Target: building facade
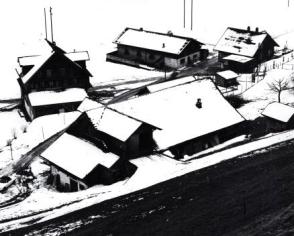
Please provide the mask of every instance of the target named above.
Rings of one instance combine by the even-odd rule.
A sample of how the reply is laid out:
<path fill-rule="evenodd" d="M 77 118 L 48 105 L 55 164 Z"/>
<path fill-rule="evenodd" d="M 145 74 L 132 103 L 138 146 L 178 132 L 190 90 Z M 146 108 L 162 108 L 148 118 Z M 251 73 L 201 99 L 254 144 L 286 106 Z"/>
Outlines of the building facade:
<path fill-rule="evenodd" d="M 175 69 L 190 65 L 201 60 L 204 60 L 208 55 L 208 50 L 203 49 L 201 48 L 203 44 L 196 40 L 191 38 L 174 35 L 170 32 L 166 34 L 156 32 L 148 31 L 141 29 L 126 28 L 114 42 L 117 46 L 117 50 L 108 54 L 107 55 L 107 60 L 113 62 L 140 67 L 142 64 L 150 67 L 164 70 Z"/>
<path fill-rule="evenodd" d="M 259 64 L 272 58 L 274 54 L 274 50 L 276 46 L 279 46 L 273 39 L 266 31 L 259 31 L 259 29 L 251 30 L 249 26 L 246 30 L 229 27 L 227 29 L 219 40 L 214 49 L 214 50 L 218 52 L 218 59 L 223 69 L 227 69 L 232 70 L 236 72 L 252 72 Z"/>
<path fill-rule="evenodd" d="M 19 57 L 18 61 L 22 70 L 18 82 L 21 89 L 22 103 L 24 112 L 29 120 L 31 120 L 41 115 L 52 114 L 58 111 L 71 111 L 72 109 L 76 109 L 85 96 L 81 100 L 80 97 L 76 99 L 73 92 L 64 92 L 69 89 L 83 89 L 84 92 L 80 92 L 79 96 L 83 93 L 91 86 L 89 80 L 91 75 L 86 67 L 86 61 L 90 59 L 87 52 L 78 52 L 66 53 L 55 45 L 49 44 L 53 50 L 44 55 L 35 56 Z M 46 101 L 38 106 L 34 105 L 35 101 L 32 101 L 32 97 L 40 96 L 38 97 L 46 96 L 50 93 L 54 97 L 46 99 L 52 101 Z M 72 99 L 69 98 L 73 95 Z M 40 94 L 43 92 L 42 96 Z"/>

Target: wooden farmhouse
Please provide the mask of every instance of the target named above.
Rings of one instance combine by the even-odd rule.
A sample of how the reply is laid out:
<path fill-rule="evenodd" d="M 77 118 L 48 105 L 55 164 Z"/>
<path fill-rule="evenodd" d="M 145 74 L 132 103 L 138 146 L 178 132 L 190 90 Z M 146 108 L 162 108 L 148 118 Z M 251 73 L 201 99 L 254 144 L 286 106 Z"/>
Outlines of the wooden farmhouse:
<path fill-rule="evenodd" d="M 66 53 L 54 44 L 48 41 L 53 50 L 44 55 L 19 57 L 18 60 L 20 66 L 22 70 L 18 80 L 21 90 L 23 108 L 28 119 L 31 120 L 39 116 L 67 111 L 71 111 L 76 109 L 86 95 L 85 91 L 91 86 L 89 80 L 90 74 L 86 67 L 86 61 L 89 60 L 89 56 L 87 52 L 76 52 Z"/>
<path fill-rule="evenodd" d="M 147 123 L 123 114 L 107 107 L 103 106 L 104 107 L 89 110 L 85 112 L 69 127 L 68 132 L 82 138 L 90 141 L 102 150 L 106 152 L 111 152 L 125 159 L 128 159 L 149 154 L 155 150 L 155 144 L 152 136 L 153 130 L 157 128 Z"/>
<path fill-rule="evenodd" d="M 163 69 L 175 69 L 189 65 L 204 59 L 208 56 L 208 51 L 201 48 L 203 44 L 192 38 L 185 37 L 174 35 L 170 32 L 166 34 L 151 31 L 147 31 L 142 29 L 126 28 L 118 37 L 114 42 L 117 46 L 117 50 L 106 55 L 108 61 L 140 67 L 144 65 L 154 68 Z"/>
<path fill-rule="evenodd" d="M 216 85 L 219 86 L 226 88 L 234 86 L 238 86 L 238 84 L 239 84 L 237 80 L 238 76 L 239 75 L 230 70 L 225 70 L 227 71 L 223 71 L 216 73 L 215 80 Z"/>
<path fill-rule="evenodd" d="M 244 133 L 244 118 L 227 102 L 211 79 L 197 79 L 191 76 L 173 81 L 147 86 L 149 93 L 121 102 L 110 105 L 110 107 L 123 114 L 157 127 L 153 132 L 153 138 L 157 147 L 157 151 L 161 151 L 170 150 L 175 158 L 182 158 L 186 155 L 191 155 L 200 151 L 216 145 L 243 133 Z"/>
<path fill-rule="evenodd" d="M 252 72 L 257 65 L 272 58 L 274 54 L 274 47 L 279 46 L 269 34 L 265 31 L 260 31 L 257 27 L 255 31 L 252 31 L 249 26 L 246 30 L 234 28 L 229 27 L 224 33 L 215 46 L 214 50 L 218 52 L 218 59 L 223 69 L 227 69 L 232 70 L 236 72 Z"/>
<path fill-rule="evenodd" d="M 130 176 L 136 171 L 137 167 L 129 162 L 112 153 L 106 153 L 99 149 L 92 143 L 88 141 L 74 136 L 68 133 L 65 133 L 60 137 L 48 148 L 40 156 L 49 164 L 53 183 L 59 190 L 68 192 L 71 191 L 79 191 L 98 184 L 108 185 Z"/>
<path fill-rule="evenodd" d="M 266 122 L 266 131 L 269 132 L 276 132 L 294 128 L 294 108 L 290 106 L 281 103 L 275 102 L 270 104 L 269 104 L 262 113 L 262 114 L 266 119 L 265 124 Z"/>

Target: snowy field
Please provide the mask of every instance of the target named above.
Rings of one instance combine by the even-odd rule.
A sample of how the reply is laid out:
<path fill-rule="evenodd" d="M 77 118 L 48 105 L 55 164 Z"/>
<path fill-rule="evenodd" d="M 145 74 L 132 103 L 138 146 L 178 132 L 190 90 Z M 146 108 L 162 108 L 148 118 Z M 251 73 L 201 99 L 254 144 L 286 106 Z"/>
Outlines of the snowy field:
<path fill-rule="evenodd" d="M 139 167 L 134 175 L 129 179 L 117 183 L 110 186 L 95 186 L 83 191 L 72 193 L 63 193 L 57 192 L 45 184 L 45 179 L 40 174 L 47 169 L 38 158 L 32 165 L 32 172 L 39 177 L 35 180 L 33 186 L 35 190 L 28 198 L 21 202 L 10 207 L 0 209 L 0 221 L 10 221 L 8 222 L 0 223 L 0 232 L 25 226 L 30 225 L 32 221 L 40 222 L 48 220 L 97 203 L 141 189 L 193 171 L 210 166 L 229 159 L 254 151 L 258 150 L 258 152 L 263 151 L 271 145 L 294 138 L 294 130 L 277 134 L 270 134 L 256 141 L 226 150 L 198 159 L 189 161 L 188 159 L 184 162 L 174 160 L 164 156 L 157 155 L 135 159 L 130 162 Z M 196 155 L 189 158 L 191 159 L 198 156 Z M 150 178 L 145 178 L 147 174 Z M 232 144 L 229 141 L 227 145 Z M 149 174 L 152 169 L 152 175 Z M 234 141 L 240 141 L 239 139 Z"/>
<path fill-rule="evenodd" d="M 0 72 L 0 98 L 19 97 L 16 71 L 18 56 L 40 54 L 46 50 L 43 40 L 45 36 L 44 29 L 43 8 L 53 6 L 54 40 L 67 51 L 78 50 L 88 50 L 90 54 L 89 69 L 94 76 L 91 83 L 96 84 L 101 81 L 134 78 L 144 78 L 154 76 L 154 72 L 136 69 L 128 69 L 124 66 L 120 66 L 105 62 L 106 53 L 112 51 L 115 45 L 112 43 L 125 27 L 142 27 L 146 29 L 165 32 L 171 30 L 176 34 L 182 34 L 196 38 L 206 43 L 215 44 L 225 30 L 229 26 L 245 28 L 249 25 L 253 28 L 257 27 L 261 30 L 265 29 L 274 36 L 280 36 L 278 41 L 283 47 L 286 42 L 290 46 L 294 44 L 285 33 L 290 33 L 294 39 L 293 33 L 294 27 L 291 23 L 294 18 L 294 2 L 287 8 L 287 0 L 261 0 L 257 1 L 251 0 L 225 0 L 221 1 L 213 0 L 199 0 L 194 2 L 195 14 L 193 24 L 193 31 L 190 30 L 190 12 L 187 7 L 186 29 L 183 29 L 183 0 L 101 0 L 97 1 L 85 0 L 64 0 L 60 1 L 46 0 L 42 1 L 34 0 L 23 1 L 19 0 L 12 0 L 1 3 L 0 12 L 1 41 L 0 48 L 1 53 L 0 58 L 1 67 Z M 262 9 L 262 18 L 260 14 Z"/>

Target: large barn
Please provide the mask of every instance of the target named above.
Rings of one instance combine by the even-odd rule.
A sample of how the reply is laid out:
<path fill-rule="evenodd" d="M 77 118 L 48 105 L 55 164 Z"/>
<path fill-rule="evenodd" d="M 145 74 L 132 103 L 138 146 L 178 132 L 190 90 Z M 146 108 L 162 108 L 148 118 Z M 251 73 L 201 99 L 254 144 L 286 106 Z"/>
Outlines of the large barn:
<path fill-rule="evenodd" d="M 227 102 L 213 82 L 209 79 L 198 79 L 191 77 L 168 82 L 169 86 L 165 86 L 165 83 L 149 86 L 148 89 L 151 93 L 130 99 L 129 100 L 111 105 L 112 108 L 124 114 L 152 125 L 157 128 L 153 133 L 153 138 L 159 151 L 170 150 L 176 158 L 181 158 L 186 155 L 190 155 L 218 144 L 243 133 L 244 118 Z M 182 83 L 178 82 L 182 80 Z"/>
<path fill-rule="evenodd" d="M 41 115 L 57 113 L 61 111 L 71 111 L 76 109 L 86 95 L 85 90 L 91 86 L 89 80 L 90 74 L 86 67 L 86 61 L 89 60 L 89 56 L 87 52 L 78 52 L 66 53 L 54 44 L 48 42 L 53 50 L 44 55 L 20 57 L 18 59 L 22 71 L 18 80 L 21 90 L 23 107 L 28 119 L 31 120 Z"/>
<path fill-rule="evenodd" d="M 106 55 L 108 61 L 140 67 L 142 65 L 146 65 L 153 68 L 164 69 L 175 69 L 189 65 L 206 58 L 208 54 L 207 50 L 201 48 L 203 44 L 195 39 L 176 35 L 170 32 L 166 34 L 162 33 L 144 30 L 142 29 L 126 28 L 114 42 L 117 46 L 117 50 Z"/>
<path fill-rule="evenodd" d="M 259 29 L 252 30 L 248 26 L 247 30 L 228 27 L 217 43 L 214 50 L 218 52 L 218 58 L 221 65 L 223 69 L 227 69 L 232 70 L 236 72 L 251 72 L 259 63 L 263 62 L 272 58 L 274 54 L 274 47 L 279 46 L 271 36 L 265 31 L 259 31 Z"/>

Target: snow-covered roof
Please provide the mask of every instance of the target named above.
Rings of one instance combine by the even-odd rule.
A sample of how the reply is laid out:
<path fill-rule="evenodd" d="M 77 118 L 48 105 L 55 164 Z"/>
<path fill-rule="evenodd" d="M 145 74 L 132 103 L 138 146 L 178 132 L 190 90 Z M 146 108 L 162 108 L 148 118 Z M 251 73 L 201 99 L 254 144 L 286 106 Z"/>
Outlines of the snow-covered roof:
<path fill-rule="evenodd" d="M 186 83 L 149 94 L 111 105 L 115 109 L 123 113 L 163 129 L 154 131 L 154 137 L 160 149 L 164 149 L 204 135 L 208 134 L 244 121 L 244 119 L 225 99 L 210 79 L 203 79 Z M 195 106 L 197 99 L 201 99 L 203 105 L 200 109 Z"/>
<path fill-rule="evenodd" d="M 63 91 L 58 92 L 52 91 L 47 91 L 33 92 L 28 95 L 30 102 L 32 106 L 41 106 L 55 104 L 59 104 L 75 102 L 81 102 L 87 95 L 87 94 L 84 89 L 78 88 L 71 88 Z"/>
<path fill-rule="evenodd" d="M 88 61 L 89 59 L 89 55 L 87 51 L 79 51 L 75 52 L 72 52 L 64 54 L 71 60 L 75 62 L 80 61 Z M 20 66 L 32 66 L 36 64 L 41 59 L 38 59 L 42 56 L 38 55 L 34 55 L 30 56 L 26 56 L 20 57 L 18 58 L 18 62 Z"/>
<path fill-rule="evenodd" d="M 39 56 L 35 59 L 35 63 L 32 69 L 29 70 L 28 73 L 21 77 L 22 82 L 25 84 L 34 76 L 49 59 L 57 52 L 53 51 L 52 52 L 48 52 L 43 55 Z M 92 76 L 88 70 L 82 67 L 70 58 L 71 56 L 66 55 L 68 54 L 61 54 L 63 55 L 69 60 L 73 63 L 73 65 L 87 73 L 90 76 Z M 73 58 L 75 57 L 73 56 L 72 56 Z"/>
<path fill-rule="evenodd" d="M 176 54 L 177 55 L 181 53 L 184 49 L 191 41 L 193 39 L 173 35 L 171 34 L 165 34 L 154 32 L 148 31 L 129 28 L 126 28 L 114 42 L 114 43 L 119 44 L 130 46 L 158 51 L 166 53 Z"/>
<path fill-rule="evenodd" d="M 195 78 L 191 76 L 190 77 L 180 78 L 182 79 L 177 79 L 170 81 L 160 83 L 156 84 L 154 84 L 147 86 L 147 88 L 152 94 L 152 92 L 156 92 L 164 89 L 172 87 L 185 83 L 193 81 L 195 81 Z"/>
<path fill-rule="evenodd" d="M 218 42 L 214 49 L 215 50 L 234 54 L 241 55 L 253 58 L 260 46 L 268 35 L 268 33 L 264 31 L 260 32 L 257 32 L 244 30 L 232 28 L 227 28 L 227 29 Z M 277 45 L 275 42 L 274 43 Z"/>
<path fill-rule="evenodd" d="M 101 150 L 89 142 L 86 141 L 66 133 L 64 133 L 61 137 L 57 139 L 54 143 L 41 154 L 42 157 L 48 160 L 48 161 L 61 168 L 73 175 L 81 179 L 83 179 L 99 164 L 109 168 L 120 158 L 112 153 L 105 153 Z"/>
<path fill-rule="evenodd" d="M 143 124 L 139 121 L 127 116 L 107 108 L 99 108 L 97 109 L 91 110 L 86 112 L 87 115 L 96 129 L 124 142 L 125 141 Z"/>
<path fill-rule="evenodd" d="M 218 72 L 217 74 L 223 78 L 228 80 L 231 79 L 239 77 L 237 76 L 239 75 L 234 72 L 230 70 L 225 70 L 227 71 Z"/>
<path fill-rule="evenodd" d="M 82 101 L 82 102 L 77 109 L 78 111 L 83 112 L 99 108 L 103 107 L 105 106 L 87 97 Z"/>
<path fill-rule="evenodd" d="M 225 60 L 228 60 L 237 62 L 242 63 L 246 63 L 253 60 L 253 58 L 251 58 L 239 55 L 232 55 L 234 54 L 230 55 L 226 57 L 222 58 Z"/>
<path fill-rule="evenodd" d="M 65 54 L 69 59 L 75 62 L 80 61 L 86 61 L 90 60 L 89 56 L 88 51 L 77 51 L 73 52 L 70 52 Z"/>
<path fill-rule="evenodd" d="M 38 60 L 36 60 L 34 65 L 32 69 L 26 74 L 21 78 L 23 83 L 24 83 L 24 84 L 28 82 L 33 75 L 43 66 L 54 53 L 55 52 L 50 52 L 38 57 Z"/>
<path fill-rule="evenodd" d="M 266 116 L 279 121 L 287 123 L 294 114 L 294 108 L 287 105 L 276 102 L 269 104 L 262 113 L 262 115 Z"/>

